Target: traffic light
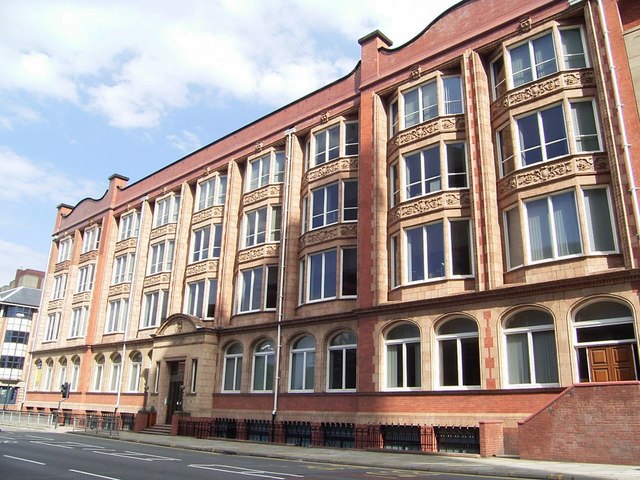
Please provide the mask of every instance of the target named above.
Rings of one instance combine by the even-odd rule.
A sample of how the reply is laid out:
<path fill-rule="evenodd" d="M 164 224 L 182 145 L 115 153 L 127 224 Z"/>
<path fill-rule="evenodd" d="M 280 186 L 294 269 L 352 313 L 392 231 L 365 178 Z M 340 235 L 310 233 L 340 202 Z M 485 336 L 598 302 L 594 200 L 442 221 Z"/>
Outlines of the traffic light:
<path fill-rule="evenodd" d="M 65 399 L 69 398 L 70 390 L 70 383 L 68 382 L 66 382 L 61 385 L 61 394 L 63 399 Z"/>

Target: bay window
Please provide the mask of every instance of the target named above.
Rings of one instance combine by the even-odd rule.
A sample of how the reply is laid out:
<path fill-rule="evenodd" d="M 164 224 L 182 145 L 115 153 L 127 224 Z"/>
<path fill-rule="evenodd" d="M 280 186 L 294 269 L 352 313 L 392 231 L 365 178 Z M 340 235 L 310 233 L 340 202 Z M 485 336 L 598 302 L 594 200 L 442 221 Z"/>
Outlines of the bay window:
<path fill-rule="evenodd" d="M 281 224 L 281 206 L 266 206 L 261 208 L 247 212 L 244 218 L 244 247 L 247 248 L 270 242 L 275 242 L 280 240 Z"/>
<path fill-rule="evenodd" d="M 154 213 L 153 226 L 155 228 L 162 226 L 169 223 L 176 223 L 178 218 L 180 206 L 180 195 L 171 195 L 171 196 L 160 199 L 156 201 Z"/>
<path fill-rule="evenodd" d="M 94 263 L 80 268 L 78 274 L 78 278 L 76 290 L 76 293 L 79 293 L 92 290 L 93 284 L 95 268 Z"/>
<path fill-rule="evenodd" d="M 251 191 L 270 184 L 282 183 L 284 181 L 285 155 L 285 151 L 270 152 L 255 159 L 249 160 L 248 164 L 247 181 L 245 191 Z"/>
<path fill-rule="evenodd" d="M 221 205 L 225 202 L 227 186 L 227 175 L 216 175 L 216 176 L 198 183 L 197 192 L 197 199 L 196 211 L 204 210 L 214 205 Z"/>
<path fill-rule="evenodd" d="M 345 247 L 340 249 L 332 249 L 308 255 L 300 264 L 301 276 L 301 290 L 300 303 L 352 297 L 357 296 L 357 249 L 353 247 Z"/>
<path fill-rule="evenodd" d="M 143 315 L 141 319 L 141 328 L 150 328 L 158 326 L 161 321 L 165 319 L 167 315 L 168 297 L 168 290 L 157 290 L 157 291 L 146 293 L 144 296 L 144 306 Z"/>
<path fill-rule="evenodd" d="M 258 311 L 275 309 L 277 305 L 278 271 L 278 266 L 261 266 L 241 271 L 239 275 L 238 301 L 237 308 L 238 313 L 249 313 Z"/>
<path fill-rule="evenodd" d="M 303 233 L 310 229 L 322 228 L 340 222 L 352 222 L 357 221 L 358 215 L 358 180 L 346 180 L 341 182 L 337 182 L 317 188 L 311 191 L 310 196 L 303 199 L 302 218 L 303 216 Z"/>
<path fill-rule="evenodd" d="M 83 234 L 83 240 L 82 253 L 86 253 L 90 251 L 97 250 L 99 245 L 100 235 L 101 231 L 100 227 L 93 227 L 85 230 Z"/>
<path fill-rule="evenodd" d="M 148 275 L 154 275 L 158 273 L 169 271 L 171 270 L 173 261 L 175 240 L 166 240 L 151 245 L 149 253 L 148 270 Z"/>
<path fill-rule="evenodd" d="M 305 169 L 312 168 L 345 156 L 354 156 L 359 154 L 359 125 L 357 121 L 342 121 L 322 130 L 313 133 L 309 142 L 307 143 L 305 151 Z"/>
<path fill-rule="evenodd" d="M 85 332 L 87 316 L 87 307 L 73 308 L 68 338 L 79 338 L 84 336 Z"/>
<path fill-rule="evenodd" d="M 216 305 L 217 293 L 217 279 L 209 279 L 188 283 L 186 289 L 185 295 L 186 309 L 186 313 L 201 318 L 214 318 Z"/>
<path fill-rule="evenodd" d="M 140 212 L 136 211 L 129 213 L 121 216 L 119 224 L 118 241 L 121 241 L 129 238 L 138 236 L 140 217 Z"/>
<path fill-rule="evenodd" d="M 60 263 L 70 259 L 71 257 L 73 245 L 73 239 L 69 237 L 64 239 L 59 242 L 58 247 L 57 263 Z"/>
<path fill-rule="evenodd" d="M 191 262 L 193 263 L 205 260 L 211 258 L 219 258 L 220 254 L 222 231 L 222 224 L 215 224 L 213 225 L 208 225 L 193 231 L 192 242 L 192 247 Z"/>
<path fill-rule="evenodd" d="M 105 334 L 125 331 L 124 330 L 128 316 L 128 310 L 129 302 L 126 298 L 123 299 L 110 301 L 108 308 L 105 326 Z"/>
<path fill-rule="evenodd" d="M 135 264 L 135 254 L 130 253 L 128 254 L 124 254 L 116 257 L 114 261 L 113 274 L 112 283 L 113 285 L 126 282 L 131 282 L 133 276 L 133 272 Z"/>

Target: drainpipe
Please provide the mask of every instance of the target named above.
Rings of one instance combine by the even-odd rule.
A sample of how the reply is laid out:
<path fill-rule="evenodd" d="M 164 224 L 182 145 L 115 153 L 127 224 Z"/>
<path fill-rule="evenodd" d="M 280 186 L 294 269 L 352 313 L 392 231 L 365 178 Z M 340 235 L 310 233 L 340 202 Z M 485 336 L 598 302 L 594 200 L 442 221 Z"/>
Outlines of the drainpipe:
<path fill-rule="evenodd" d="M 289 209 L 291 162 L 294 135 L 296 131 L 295 127 L 285 130 L 286 140 L 284 191 L 281 224 L 279 283 L 278 287 L 279 293 L 277 309 L 277 324 L 275 369 L 274 371 L 275 375 L 273 388 L 274 396 L 273 400 L 272 423 L 272 436 L 278 409 L 278 401 L 280 378 L 280 374 L 282 330 L 281 326 L 283 318 L 284 306 L 284 295 L 286 259 L 286 246 Z"/>
<path fill-rule="evenodd" d="M 623 113 L 623 105 L 621 101 L 619 86 L 616 75 L 616 68 L 614 64 L 609 33 L 602 0 L 597 0 L 600 21 L 603 31 L 605 49 L 607 57 L 607 65 L 610 71 L 614 96 L 617 117 L 623 149 L 623 155 L 627 177 L 629 182 L 629 191 L 631 194 L 633 210 L 633 214 L 636 230 L 636 239 L 638 239 L 638 233 L 640 214 L 640 210 L 638 202 L 637 193 L 638 187 L 636 187 L 633 168 L 631 159 L 630 146 L 625 125 Z M 635 268 L 635 259 L 632 251 L 631 254 L 631 268 Z"/>
<path fill-rule="evenodd" d="M 136 253 L 134 259 L 133 272 L 130 287 L 126 316 L 126 320 L 124 325 L 123 342 L 121 353 L 121 366 L 119 374 L 117 396 L 116 403 L 114 409 L 114 415 L 116 414 L 119 408 L 121 399 L 122 388 L 123 372 L 125 365 L 126 347 L 126 343 L 128 339 L 128 330 L 130 321 L 130 317 L 134 292 L 136 270 L 138 265 L 139 259 L 140 242 L 142 226 L 144 217 L 145 203 L 148 199 L 148 195 L 145 195 L 142 199 L 140 215 L 138 223 L 138 232 L 136 244 Z M 145 394 L 145 402 L 146 400 L 146 392 Z"/>

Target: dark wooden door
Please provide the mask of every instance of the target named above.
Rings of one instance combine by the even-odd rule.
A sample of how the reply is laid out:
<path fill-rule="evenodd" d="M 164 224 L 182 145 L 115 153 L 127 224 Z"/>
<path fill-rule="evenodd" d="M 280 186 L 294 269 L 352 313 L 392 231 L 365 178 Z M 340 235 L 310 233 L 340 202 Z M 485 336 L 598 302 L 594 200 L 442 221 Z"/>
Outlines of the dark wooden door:
<path fill-rule="evenodd" d="M 592 382 L 603 382 L 633 380 L 637 380 L 634 357 L 633 344 L 602 347 L 590 347 L 588 351 L 590 370 L 590 378 Z"/>
<path fill-rule="evenodd" d="M 165 422 L 170 425 L 174 412 L 182 410 L 182 406 L 184 386 L 183 384 L 184 378 L 185 361 L 180 362 L 172 362 L 170 365 L 170 380 L 169 391 L 167 399 L 167 412 Z"/>

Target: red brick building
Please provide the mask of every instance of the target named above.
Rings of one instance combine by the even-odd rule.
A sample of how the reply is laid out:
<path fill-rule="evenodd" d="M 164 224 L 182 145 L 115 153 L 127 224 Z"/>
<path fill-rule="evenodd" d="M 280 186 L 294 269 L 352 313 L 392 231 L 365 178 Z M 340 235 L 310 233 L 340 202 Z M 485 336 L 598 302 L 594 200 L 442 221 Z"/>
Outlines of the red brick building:
<path fill-rule="evenodd" d="M 640 10 L 635 1 L 466 0 L 449 9 L 410 42 L 395 49 L 380 31 L 360 39 L 361 60 L 349 75 L 214 142 L 133 184 L 115 174 L 104 197 L 59 207 L 25 406 L 47 411 L 57 406 L 61 381 L 71 382 L 67 411 L 129 412 L 153 405 L 160 423 L 170 422 L 175 411 L 236 422 L 243 432 L 274 418 L 281 425 L 349 425 L 355 433 L 374 428 L 384 446 L 394 448 L 390 425 L 466 427 L 502 424 L 506 451 L 517 451 L 517 425 L 571 384 L 638 379 L 639 244 L 638 203 L 640 124 L 638 114 Z"/>

